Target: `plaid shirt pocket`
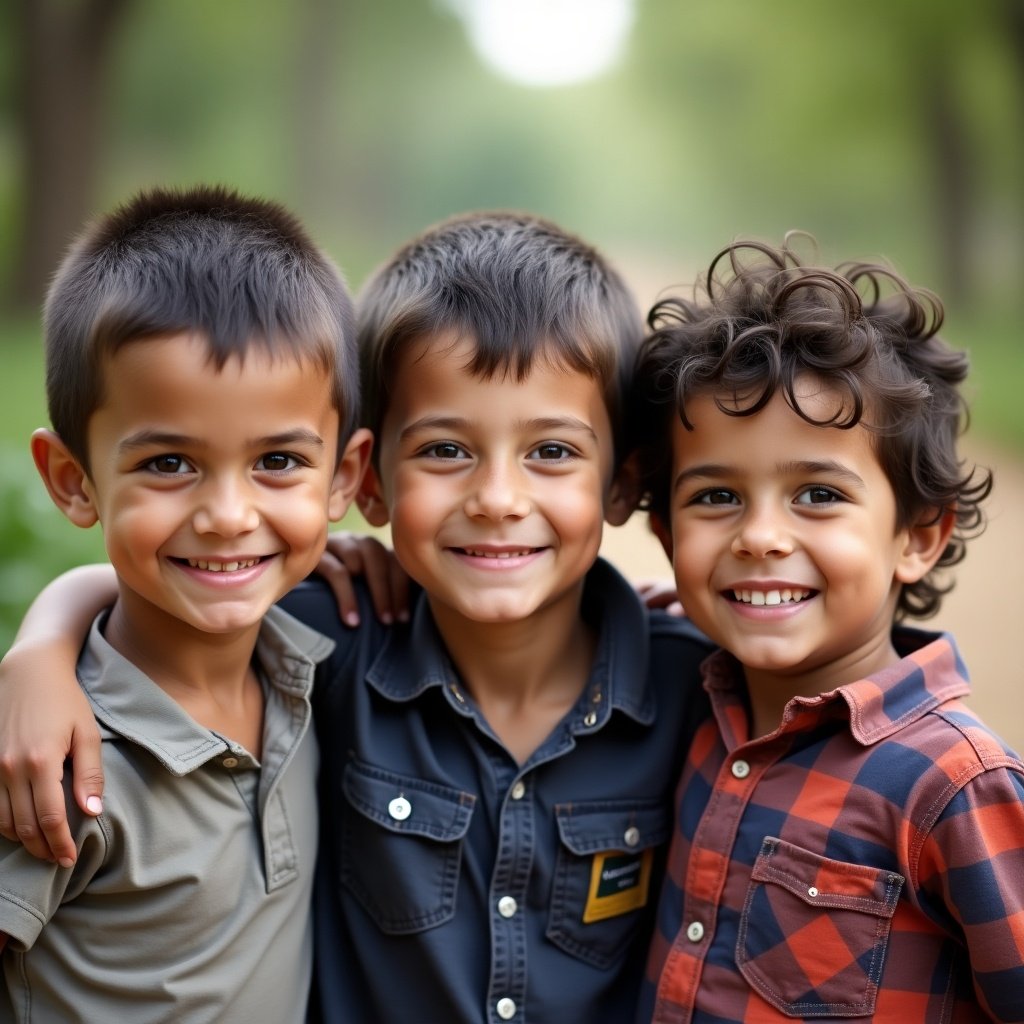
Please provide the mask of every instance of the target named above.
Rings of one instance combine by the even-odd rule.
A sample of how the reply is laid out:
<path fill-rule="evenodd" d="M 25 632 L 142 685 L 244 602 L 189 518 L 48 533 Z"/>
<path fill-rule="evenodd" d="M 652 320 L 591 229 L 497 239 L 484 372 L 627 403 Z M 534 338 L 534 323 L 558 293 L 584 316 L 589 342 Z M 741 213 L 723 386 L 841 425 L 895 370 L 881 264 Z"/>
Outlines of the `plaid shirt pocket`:
<path fill-rule="evenodd" d="M 892 917 L 905 879 L 896 872 L 824 858 L 778 838 L 766 837 L 756 860 L 741 917 L 736 952 L 737 964 L 747 982 L 764 1000 L 789 1017 L 851 1017 L 872 1015 L 884 963 Z"/>

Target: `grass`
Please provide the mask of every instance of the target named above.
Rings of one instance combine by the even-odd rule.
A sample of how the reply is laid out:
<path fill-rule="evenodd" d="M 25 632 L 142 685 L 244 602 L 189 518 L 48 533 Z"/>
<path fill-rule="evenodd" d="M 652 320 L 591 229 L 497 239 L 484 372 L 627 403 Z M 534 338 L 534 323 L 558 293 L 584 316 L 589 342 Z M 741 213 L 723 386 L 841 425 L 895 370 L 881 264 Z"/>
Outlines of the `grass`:
<path fill-rule="evenodd" d="M 51 505 L 32 464 L 27 442 L 33 428 L 47 424 L 39 333 L 36 323 L 25 321 L 0 327 L 0 350 L 3 354 L 3 399 L 0 403 L 0 652 L 7 649 L 29 600 L 55 575 L 75 565 L 105 557 L 99 528 L 84 531 L 75 528 Z M 1008 316 L 995 320 L 958 326 L 948 337 L 970 349 L 972 361 L 972 431 L 1008 451 L 1024 454 L 1024 362 L 1011 329 L 1014 320 Z M 344 527 L 359 528 L 359 513 L 351 513 Z"/>

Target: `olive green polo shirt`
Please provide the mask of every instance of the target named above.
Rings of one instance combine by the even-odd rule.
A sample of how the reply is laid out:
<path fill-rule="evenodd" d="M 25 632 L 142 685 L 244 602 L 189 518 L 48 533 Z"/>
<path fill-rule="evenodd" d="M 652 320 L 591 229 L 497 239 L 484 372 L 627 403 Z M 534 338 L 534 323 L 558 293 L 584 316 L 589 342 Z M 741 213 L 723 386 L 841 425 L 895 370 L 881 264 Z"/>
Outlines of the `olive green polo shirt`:
<path fill-rule="evenodd" d="M 191 719 L 180 706 L 107 643 L 95 622 L 79 663 L 79 676 L 102 730 L 105 779 L 104 814 L 94 819 L 79 814 L 72 822 L 80 856 L 70 870 L 31 857 L 21 847 L 0 839 L 0 929 L 11 936 L 2 958 L 0 1021 L 36 1022 L 103 1021 L 274 1024 L 304 1020 L 311 970 L 311 895 L 317 842 L 316 775 L 318 754 L 310 722 L 309 694 L 316 663 L 330 653 L 333 643 L 276 608 L 267 613 L 259 635 L 256 660 L 265 695 L 262 761 Z"/>

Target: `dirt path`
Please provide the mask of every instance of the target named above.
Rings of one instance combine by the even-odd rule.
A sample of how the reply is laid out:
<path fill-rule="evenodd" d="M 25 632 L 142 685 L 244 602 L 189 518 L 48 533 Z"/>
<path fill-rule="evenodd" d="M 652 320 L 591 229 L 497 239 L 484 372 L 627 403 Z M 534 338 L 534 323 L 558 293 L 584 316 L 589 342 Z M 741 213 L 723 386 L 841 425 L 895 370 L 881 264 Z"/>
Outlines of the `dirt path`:
<path fill-rule="evenodd" d="M 983 535 L 969 543 L 967 557 L 955 570 L 957 585 L 936 618 L 925 623 L 927 629 L 947 629 L 955 635 L 970 672 L 974 689 L 970 703 L 1017 751 L 1024 751 L 1024 695 L 1020 691 L 1021 673 L 1012 653 L 1012 637 L 1024 629 L 1021 613 L 1024 609 L 1024 532 L 1021 513 L 1024 508 L 1024 466 L 1019 459 L 987 448 L 965 447 L 972 459 L 995 470 L 995 490 L 988 504 L 989 526 Z M 647 531 L 644 516 L 637 516 L 623 528 L 607 529 L 603 553 L 631 579 L 662 578 L 669 574 L 668 565 L 659 545 Z"/>

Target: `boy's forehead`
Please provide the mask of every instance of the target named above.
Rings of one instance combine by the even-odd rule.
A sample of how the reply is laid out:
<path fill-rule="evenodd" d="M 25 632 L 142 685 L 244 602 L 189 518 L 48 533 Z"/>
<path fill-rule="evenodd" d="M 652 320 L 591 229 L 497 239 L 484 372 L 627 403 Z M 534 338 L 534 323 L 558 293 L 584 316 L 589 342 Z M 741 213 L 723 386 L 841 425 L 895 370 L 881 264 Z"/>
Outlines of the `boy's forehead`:
<path fill-rule="evenodd" d="M 680 416 L 673 418 L 670 440 L 674 462 L 689 458 L 697 450 L 704 452 L 716 447 L 730 463 L 758 457 L 755 453 L 770 453 L 772 463 L 785 463 L 790 453 L 805 462 L 812 451 L 826 455 L 831 451 L 858 449 L 871 461 L 879 462 L 875 434 L 864 425 L 864 420 L 849 428 L 830 425 L 837 419 L 841 421 L 848 410 L 849 398 L 839 389 L 812 378 L 799 378 L 794 389 L 794 398 L 801 412 L 795 410 L 782 390 L 776 391 L 760 411 L 749 413 L 754 396 L 724 391 L 704 391 L 687 398 L 684 411 L 693 429 L 685 427 Z"/>
<path fill-rule="evenodd" d="M 319 417 L 329 411 L 335 413 L 332 375 L 315 361 L 290 352 L 271 352 L 257 345 L 244 353 L 232 354 L 219 366 L 203 336 L 187 332 L 173 335 L 133 339 L 100 358 L 101 395 L 93 416 L 116 405 L 120 414 L 137 418 L 158 417 L 166 421 L 185 419 L 246 400 L 255 408 L 281 411 L 291 407 L 297 412 Z"/>
<path fill-rule="evenodd" d="M 527 369 L 518 372 L 514 366 L 480 367 L 475 363 L 476 345 L 472 338 L 427 336 L 410 341 L 400 363 L 395 363 L 387 402 L 381 421 L 391 429 L 405 430 L 410 421 L 463 421 L 486 427 L 512 421 L 537 425 L 543 421 L 566 422 L 574 418 L 602 432 L 609 421 L 604 392 L 597 378 L 545 355 L 539 355 Z"/>
<path fill-rule="evenodd" d="M 426 364 L 434 371 L 455 380 L 469 377 L 482 382 L 504 384 L 515 387 L 528 386 L 531 380 L 552 375 L 577 376 L 593 381 L 595 388 L 602 388 L 597 374 L 582 371 L 560 353 L 557 344 L 544 338 L 537 339 L 522 347 L 531 354 L 524 360 L 518 353 L 510 351 L 495 358 L 493 353 L 484 354 L 484 348 L 472 330 L 454 328 L 414 336 L 398 349 L 391 361 L 392 376 L 408 371 L 414 374 Z"/>

